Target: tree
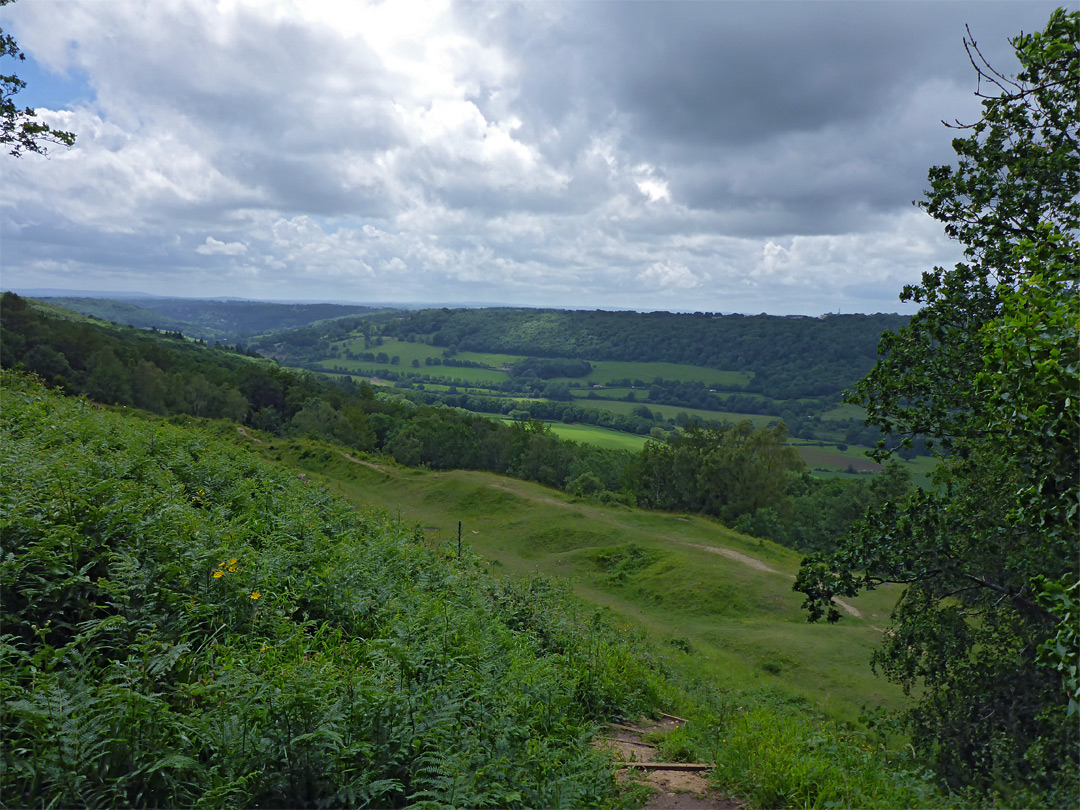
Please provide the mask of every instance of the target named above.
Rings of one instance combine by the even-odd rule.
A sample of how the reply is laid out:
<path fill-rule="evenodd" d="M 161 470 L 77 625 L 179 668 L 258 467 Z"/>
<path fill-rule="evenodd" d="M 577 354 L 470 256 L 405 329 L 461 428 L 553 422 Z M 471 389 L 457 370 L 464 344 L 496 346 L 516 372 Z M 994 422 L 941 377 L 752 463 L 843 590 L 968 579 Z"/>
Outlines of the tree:
<path fill-rule="evenodd" d="M 29 107 L 19 109 L 13 98 L 28 85 L 15 74 L 0 74 L 0 143 L 9 148 L 9 154 L 19 158 L 24 151 L 46 155 L 49 144 L 69 146 L 74 144 L 76 137 L 73 133 L 54 129 L 37 119 L 35 110 Z M 0 57 L 10 57 L 17 61 L 25 61 L 25 56 L 19 48 L 14 37 L 0 29 Z M 15 0 L 0 0 L 0 8 L 9 4 Z"/>
<path fill-rule="evenodd" d="M 651 440 L 646 443 L 637 462 L 634 477 L 637 497 L 640 503 L 658 509 L 699 511 L 714 515 L 731 524 L 741 516 L 762 508 L 782 509 L 789 473 L 801 470 L 804 466 L 796 451 L 784 445 L 787 435 L 783 424 L 756 431 L 749 421 L 717 427 L 690 425 L 680 433 L 670 435 L 662 441 Z"/>
<path fill-rule="evenodd" d="M 913 740 L 948 784 L 1006 791 L 1024 785 L 1062 807 L 1078 802 L 1075 715 L 1078 705 L 1076 627 L 1080 541 L 1077 530 L 1080 469 L 1077 397 L 1080 392 L 1080 293 L 1078 233 L 1080 222 L 1080 12 L 1054 11 L 1044 31 L 1010 40 L 1022 68 L 1013 79 L 991 68 L 970 36 L 964 41 L 978 76 L 983 116 L 953 141 L 957 165 L 932 167 L 922 207 L 965 247 L 965 260 L 950 270 L 935 268 L 900 297 L 924 305 L 905 328 L 882 336 L 878 365 L 857 385 L 851 401 L 866 406 L 869 421 L 904 446 L 923 437 L 943 456 L 932 489 L 871 511 L 832 554 L 807 557 L 797 581 L 812 619 L 840 617 L 831 600 L 888 582 L 907 585 L 872 663 L 887 676 L 921 695 L 905 718 Z"/>

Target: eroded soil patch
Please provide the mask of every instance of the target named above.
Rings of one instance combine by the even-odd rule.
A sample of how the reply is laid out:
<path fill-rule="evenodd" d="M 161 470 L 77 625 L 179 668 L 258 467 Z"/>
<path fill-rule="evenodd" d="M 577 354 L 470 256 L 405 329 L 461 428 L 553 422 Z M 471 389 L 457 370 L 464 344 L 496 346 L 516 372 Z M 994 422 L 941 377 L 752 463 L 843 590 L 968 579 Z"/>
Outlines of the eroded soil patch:
<path fill-rule="evenodd" d="M 681 726 L 684 720 L 664 714 L 659 721 L 643 720 L 634 725 L 612 724 L 605 735 L 595 741 L 596 745 L 612 752 L 617 764 L 621 764 L 616 776 L 622 783 L 632 779 L 649 787 L 651 794 L 645 805 L 645 810 L 743 810 L 744 804 L 720 796 L 710 785 L 705 775 L 712 766 L 706 763 L 659 762 L 656 744 L 647 741 Z"/>

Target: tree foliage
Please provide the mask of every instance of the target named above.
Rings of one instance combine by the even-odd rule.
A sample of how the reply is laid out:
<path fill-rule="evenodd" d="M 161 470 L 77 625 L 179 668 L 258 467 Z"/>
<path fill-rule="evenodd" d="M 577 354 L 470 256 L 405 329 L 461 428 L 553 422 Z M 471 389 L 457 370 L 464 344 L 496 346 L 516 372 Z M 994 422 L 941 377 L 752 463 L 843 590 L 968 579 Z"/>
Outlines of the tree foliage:
<path fill-rule="evenodd" d="M 867 407 L 870 422 L 905 441 L 926 436 L 946 458 L 935 477 L 936 489 L 872 511 L 835 554 L 807 558 L 795 587 L 806 594 L 811 619 L 839 617 L 830 599 L 889 581 L 908 585 L 873 663 L 908 689 L 921 685 L 920 700 L 907 717 L 915 744 L 928 754 L 948 783 L 1003 790 L 1024 783 L 1076 802 L 1075 723 L 1066 719 L 1077 710 L 1076 586 L 1078 561 L 1077 506 L 1080 472 L 1077 396 L 1080 391 L 1080 305 L 1078 284 L 1080 203 L 1079 107 L 1080 103 L 1080 13 L 1057 10 L 1042 33 L 1022 34 L 1011 41 L 1022 69 L 1011 79 L 986 63 L 973 39 L 965 43 L 979 77 L 984 114 L 953 141 L 957 164 L 932 168 L 922 207 L 965 247 L 965 260 L 950 270 L 935 268 L 901 296 L 924 306 L 907 327 L 882 337 L 880 362 L 857 386 L 852 400 Z"/>
<path fill-rule="evenodd" d="M 50 144 L 68 146 L 74 145 L 76 136 L 70 132 L 54 129 L 37 118 L 36 111 L 29 107 L 19 108 L 13 99 L 27 84 L 14 73 L 0 74 L 0 143 L 9 148 L 9 154 L 17 158 L 25 152 L 46 155 Z M 13 36 L 0 29 L 0 57 L 23 61 L 25 57 Z M 8 5 L 15 0 L 0 0 L 0 7 Z"/>
<path fill-rule="evenodd" d="M 755 431 L 747 420 L 739 423 L 720 427 L 692 426 L 663 440 L 647 442 L 635 469 L 633 478 L 638 504 L 660 509 L 705 512 L 731 523 L 744 515 L 751 515 L 758 510 L 779 508 L 783 502 L 789 472 L 799 472 L 804 466 L 796 451 L 784 445 L 786 434 L 784 425 Z"/>

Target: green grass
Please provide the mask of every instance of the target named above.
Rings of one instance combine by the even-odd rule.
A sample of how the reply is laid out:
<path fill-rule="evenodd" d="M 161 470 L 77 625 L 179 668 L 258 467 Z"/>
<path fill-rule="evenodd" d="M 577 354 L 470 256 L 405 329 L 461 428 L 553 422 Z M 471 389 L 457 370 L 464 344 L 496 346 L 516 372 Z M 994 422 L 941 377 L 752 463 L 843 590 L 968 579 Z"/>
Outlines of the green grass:
<path fill-rule="evenodd" d="M 757 428 L 766 427 L 771 421 L 776 421 L 779 417 L 756 414 L 745 414 L 730 412 L 713 411 L 669 405 L 658 405 L 650 403 L 645 399 L 647 391 L 638 392 L 642 400 L 633 402 L 592 399 L 574 399 L 577 406 L 609 411 L 620 414 L 630 414 L 637 407 L 644 404 L 655 414 L 661 415 L 665 419 L 675 419 L 679 413 L 700 417 L 705 420 L 715 420 L 735 422 L 749 421 Z"/>
<path fill-rule="evenodd" d="M 859 406 L 845 403 L 837 406 L 821 414 L 822 418 L 832 420 L 851 419 L 864 420 L 866 416 L 866 410 Z"/>
<path fill-rule="evenodd" d="M 343 349 L 348 348 L 357 353 L 372 352 L 376 354 L 383 352 L 391 356 L 398 355 L 403 364 L 410 365 L 413 359 L 418 360 L 423 368 L 436 372 L 445 366 L 425 366 L 424 361 L 429 358 L 443 360 L 445 348 L 434 346 L 421 342 L 410 342 L 392 337 L 384 337 L 382 346 L 371 345 L 366 349 L 363 337 L 353 337 L 333 344 Z M 455 353 L 451 359 L 479 363 L 497 370 L 504 366 L 520 361 L 524 356 L 504 354 L 463 351 Z M 446 370 L 454 367 L 446 365 Z"/>
<path fill-rule="evenodd" d="M 501 367 L 522 360 L 521 356 L 494 353 L 458 352 L 453 359 L 475 362 L 491 367 L 492 370 L 463 368 L 450 366 L 428 366 L 424 364 L 425 359 L 443 358 L 444 349 L 419 342 L 411 343 L 395 338 L 385 338 L 382 345 L 365 347 L 363 337 L 345 339 L 334 344 L 343 350 L 347 348 L 356 353 L 373 352 L 400 357 L 401 368 L 411 369 L 413 359 L 420 361 L 419 371 L 436 376 L 455 377 L 477 383 L 484 382 L 493 383 L 507 379 L 506 373 L 501 371 Z M 724 371 L 683 364 L 650 362 L 592 361 L 595 370 L 588 376 L 576 378 L 559 378 L 563 381 L 582 385 L 603 384 L 619 379 L 639 379 L 648 384 L 655 378 L 713 384 L 726 390 L 742 389 L 753 377 L 752 372 Z M 321 366 L 341 365 L 352 370 L 362 370 L 366 373 L 371 369 L 388 367 L 361 361 L 327 358 L 319 362 Z"/>
<path fill-rule="evenodd" d="M 929 483 L 929 476 L 936 468 L 939 462 L 937 458 L 926 456 L 916 456 L 913 460 L 902 462 L 911 473 L 913 480 L 921 485 L 925 485 Z"/>
<path fill-rule="evenodd" d="M 732 371 L 724 371 L 683 364 L 658 362 L 593 361 L 594 370 L 587 378 L 590 384 L 602 384 L 619 379 L 641 380 L 648 384 L 658 377 L 668 380 L 675 380 L 689 382 L 715 383 L 726 389 L 736 389 L 744 387 L 753 377 L 752 372 Z"/>
<path fill-rule="evenodd" d="M 645 398 L 649 394 L 646 390 L 627 387 L 614 387 L 598 389 L 594 389 L 590 386 L 583 388 L 575 388 L 571 389 L 572 396 L 576 399 L 594 399 L 618 401 L 625 397 L 633 391 L 636 398 Z M 590 394 L 595 395 L 590 398 Z"/>
<path fill-rule="evenodd" d="M 330 373 L 334 373 L 336 367 L 341 367 L 352 373 L 367 376 L 379 377 L 391 372 L 404 375 L 417 374 L 422 377 L 445 378 L 473 386 L 490 386 L 508 379 L 508 375 L 500 371 L 463 367 L 435 366 L 415 368 L 403 360 L 397 365 L 339 358 L 316 361 L 315 365 Z"/>
<path fill-rule="evenodd" d="M 559 422 L 546 421 L 545 424 L 560 438 L 585 444 L 589 444 L 606 449 L 627 450 L 638 453 L 644 446 L 649 437 L 590 425 L 576 424 L 569 425 Z M 499 417 L 502 422 L 509 424 L 516 421 L 505 417 Z"/>
<path fill-rule="evenodd" d="M 946 802 L 924 778 L 906 772 L 914 768 L 899 740 L 860 725 L 866 709 L 902 707 L 907 701 L 898 688 L 871 673 L 867 662 L 899 591 L 887 587 L 851 601 L 862 617 L 845 616 L 838 625 L 807 625 L 790 583 L 800 555 L 773 543 L 748 538 L 702 518 L 597 506 L 536 485 L 476 472 L 423 472 L 386 466 L 377 470 L 330 457 L 308 470 L 322 469 L 331 486 L 359 504 L 378 504 L 419 518 L 430 545 L 454 547 L 459 519 L 466 545 L 491 561 L 492 570 L 509 576 L 538 573 L 568 581 L 579 596 L 608 610 L 644 631 L 682 682 L 695 684 L 677 710 L 692 718 L 688 726 L 665 743 L 665 754 L 716 763 L 715 782 L 760 807 L 856 807 L 945 806 Z M 294 450 L 284 446 L 283 459 L 292 459 Z"/>
<path fill-rule="evenodd" d="M 791 584 L 801 556 L 777 544 L 743 536 L 707 519 L 596 505 L 533 484 L 474 471 L 426 472 L 385 466 L 381 469 L 355 464 L 330 451 L 302 459 L 302 446 L 276 441 L 273 454 L 312 473 L 324 475 L 330 486 L 358 504 L 385 508 L 420 521 L 430 544 L 456 542 L 457 521 L 463 522 L 465 542 L 504 573 L 538 573 L 566 579 L 580 596 L 612 610 L 643 628 L 656 643 L 669 646 L 670 639 L 681 639 L 693 653 L 676 655 L 676 664 L 688 675 L 736 689 L 776 688 L 804 699 L 831 717 L 856 720 L 864 704 L 899 706 L 905 701 L 898 689 L 870 673 L 867 658 L 885 625 L 897 591 L 883 588 L 852 601 L 862 617 L 846 617 L 836 626 L 807 624 Z M 635 568 L 623 559 L 633 548 L 644 550 L 647 563 Z M 750 562 L 725 556 L 714 549 L 749 558 Z"/>
<path fill-rule="evenodd" d="M 422 366 L 426 358 L 441 358 L 443 350 L 435 348 L 423 343 L 403 341 L 395 338 L 385 338 L 381 346 L 372 345 L 365 349 L 364 338 L 351 338 L 333 343 L 343 351 L 350 348 L 354 353 L 363 353 L 370 352 L 376 354 L 383 352 L 390 356 L 399 356 L 403 365 L 410 366 L 413 359 L 419 360 Z"/>

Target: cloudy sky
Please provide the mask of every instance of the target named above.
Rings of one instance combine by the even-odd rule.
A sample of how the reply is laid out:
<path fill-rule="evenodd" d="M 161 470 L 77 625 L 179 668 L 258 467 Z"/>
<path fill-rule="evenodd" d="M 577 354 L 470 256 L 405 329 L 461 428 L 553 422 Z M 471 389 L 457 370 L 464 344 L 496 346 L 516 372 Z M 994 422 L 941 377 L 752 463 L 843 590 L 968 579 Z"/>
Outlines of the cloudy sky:
<path fill-rule="evenodd" d="M 928 166 L 952 162 L 951 132 L 939 122 L 977 116 L 976 79 L 962 44 L 966 22 L 994 66 L 1011 73 L 1017 66 L 1006 38 L 1044 27 L 1054 2 L 817 2 L 458 2 L 272 0 L 21 0 L 2 10 L 2 26 L 28 55 L 16 70 L 30 85 L 15 99 L 79 138 L 73 149 L 0 160 L 0 284 L 5 288 L 57 288 L 210 297 L 442 304 L 475 303 L 789 314 L 795 313 L 907 311 L 897 293 L 924 270 L 957 261 L 960 252 L 912 202 L 923 193 Z"/>

